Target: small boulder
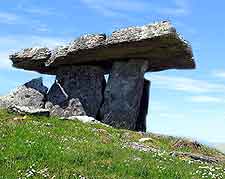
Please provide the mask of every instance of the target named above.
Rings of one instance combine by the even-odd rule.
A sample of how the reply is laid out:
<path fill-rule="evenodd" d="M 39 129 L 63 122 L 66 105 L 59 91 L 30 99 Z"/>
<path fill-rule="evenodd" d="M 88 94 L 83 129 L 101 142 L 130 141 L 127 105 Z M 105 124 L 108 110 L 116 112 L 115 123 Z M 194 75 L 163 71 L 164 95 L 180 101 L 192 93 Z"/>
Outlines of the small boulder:
<path fill-rule="evenodd" d="M 154 140 L 151 138 L 142 138 L 138 140 L 140 141 L 138 142 L 144 142 L 142 143 L 152 141 Z"/>
<path fill-rule="evenodd" d="M 28 107 L 24 106 L 10 106 L 8 110 L 14 112 L 21 114 L 25 115 L 24 114 L 38 115 L 45 116 L 49 116 L 49 110 L 41 108 Z"/>
<path fill-rule="evenodd" d="M 38 78 L 30 81 L 19 87 L 14 91 L 8 95 L 6 96 L 0 97 L 0 108 L 4 108 L 8 109 L 8 108 L 17 106 L 18 107 L 26 107 L 40 109 L 40 108 L 44 108 L 45 100 L 45 96 L 48 90 L 48 88 L 43 85 L 43 83 L 42 78 Z"/>
<path fill-rule="evenodd" d="M 58 82 L 56 81 L 52 86 L 49 91 L 47 95 L 47 101 L 45 105 L 45 108 L 49 110 L 51 116 L 65 117 L 66 118 L 73 116 L 82 116 L 86 115 L 86 114 L 80 101 L 78 98 L 73 98 L 69 99 L 67 94 Z"/>
<path fill-rule="evenodd" d="M 86 116 L 72 116 L 68 118 L 66 119 L 69 120 L 76 120 L 80 121 L 84 123 L 101 123 L 92 117 Z"/>
<path fill-rule="evenodd" d="M 202 147 L 202 145 L 196 141 L 191 139 L 179 139 L 173 144 L 173 148 L 177 149 L 180 148 L 186 148 L 186 147 L 191 149 L 196 150 Z"/>

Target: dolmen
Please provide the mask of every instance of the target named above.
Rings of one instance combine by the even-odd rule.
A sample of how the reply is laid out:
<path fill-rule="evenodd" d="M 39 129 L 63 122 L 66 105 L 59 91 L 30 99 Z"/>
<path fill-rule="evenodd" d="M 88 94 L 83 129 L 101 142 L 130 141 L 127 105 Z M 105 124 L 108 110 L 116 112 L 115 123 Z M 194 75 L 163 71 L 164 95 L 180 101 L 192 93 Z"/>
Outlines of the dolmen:
<path fill-rule="evenodd" d="M 40 103 L 40 108 L 47 109 L 52 116 L 66 117 L 87 115 L 111 126 L 133 130 L 142 131 L 146 131 L 146 118 L 148 110 L 150 81 L 146 80 L 143 75 L 147 72 L 153 72 L 171 69 L 195 69 L 195 64 L 191 46 L 176 31 L 170 22 L 164 21 L 140 27 L 130 27 L 113 32 L 111 35 L 99 34 L 84 35 L 65 46 L 58 47 L 52 50 L 47 48 L 29 48 L 10 55 L 10 59 L 13 63 L 14 67 L 22 69 L 56 76 L 55 82 L 50 89 L 46 92 L 45 88 L 39 93 L 44 94 L 44 105 Z M 104 75 L 108 75 L 107 83 Z M 39 80 L 39 84 L 43 83 Z"/>

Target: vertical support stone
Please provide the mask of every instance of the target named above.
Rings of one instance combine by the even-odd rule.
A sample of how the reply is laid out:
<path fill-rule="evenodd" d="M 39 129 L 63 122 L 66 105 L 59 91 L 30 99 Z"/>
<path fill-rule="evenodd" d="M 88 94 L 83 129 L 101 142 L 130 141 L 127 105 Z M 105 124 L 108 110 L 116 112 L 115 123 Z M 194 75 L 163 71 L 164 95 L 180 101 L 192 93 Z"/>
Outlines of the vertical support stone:
<path fill-rule="evenodd" d="M 143 91 L 144 79 L 144 74 L 147 69 L 148 63 L 144 60 L 132 60 L 128 61 L 114 62 L 111 72 L 110 71 L 108 82 L 104 94 L 104 102 L 102 107 L 100 111 L 100 115 L 103 122 L 112 126 L 119 128 L 123 128 L 132 130 L 136 130 L 136 124 L 139 113 L 140 108 L 140 104 Z"/>
<path fill-rule="evenodd" d="M 57 81 L 63 89 L 68 96 L 69 99 L 75 98 L 74 99 L 78 98 L 80 101 L 87 115 L 92 117 L 96 117 L 102 103 L 103 99 L 103 94 L 102 92 L 105 87 L 106 82 L 105 81 L 104 75 L 104 71 L 101 67 L 88 65 L 84 65 L 86 66 L 70 66 L 62 67 L 57 71 L 56 78 Z"/>
<path fill-rule="evenodd" d="M 146 119 L 148 112 L 149 102 L 149 98 L 150 88 L 151 82 L 145 79 L 144 82 L 143 92 L 141 100 L 139 115 L 136 123 L 136 131 L 141 131 L 146 132 Z"/>

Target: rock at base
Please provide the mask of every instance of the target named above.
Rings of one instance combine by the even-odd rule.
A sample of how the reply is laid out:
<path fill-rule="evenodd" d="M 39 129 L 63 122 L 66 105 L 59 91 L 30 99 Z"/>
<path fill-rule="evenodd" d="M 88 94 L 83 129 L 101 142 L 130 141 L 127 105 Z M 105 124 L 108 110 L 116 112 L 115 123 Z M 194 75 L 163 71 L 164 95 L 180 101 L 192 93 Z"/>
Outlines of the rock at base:
<path fill-rule="evenodd" d="M 92 117 L 86 116 L 72 116 L 68 118 L 65 119 L 67 120 L 77 121 L 76 120 L 83 122 L 84 123 L 101 123 Z"/>
<path fill-rule="evenodd" d="M 59 69 L 56 76 L 56 79 L 64 91 L 68 96 L 68 99 L 79 99 L 86 113 L 86 115 L 96 118 L 103 100 L 103 91 L 105 87 L 105 84 L 104 71 L 101 67 L 88 65 L 90 66 L 70 66 Z"/>
<path fill-rule="evenodd" d="M 47 95 L 47 101 L 44 108 L 49 109 L 51 117 L 52 116 L 64 117 L 67 118 L 73 116 L 81 116 L 86 115 L 86 114 L 80 101 L 78 98 L 75 98 L 69 99 L 68 96 L 64 90 L 58 82 L 56 81 L 52 86 L 49 91 Z"/>
<path fill-rule="evenodd" d="M 49 116 L 49 110 L 41 108 L 28 107 L 22 106 L 10 106 L 8 109 L 9 111 L 14 112 L 21 114 L 27 114 L 34 115 Z"/>
<path fill-rule="evenodd" d="M 151 85 L 150 81 L 149 81 L 145 79 L 144 82 L 143 94 L 142 95 L 141 101 L 139 114 L 136 124 L 136 131 L 141 131 L 146 132 L 146 118 L 148 113 L 149 101 L 150 83 Z"/>
<path fill-rule="evenodd" d="M 132 130 L 136 130 L 136 125 L 139 113 L 141 100 L 143 91 L 144 81 L 144 72 L 146 71 L 148 64 L 145 60 L 139 60 L 138 62 L 134 60 L 131 60 L 127 62 L 114 62 L 111 73 L 109 75 L 108 83 L 107 83 L 104 95 L 104 102 L 100 112 L 100 116 L 103 122 L 112 126 L 119 128 L 123 128 Z"/>
<path fill-rule="evenodd" d="M 19 87 L 13 92 L 6 96 L 0 97 L 0 108 L 8 108 L 11 106 L 20 106 L 34 108 L 41 109 L 39 108 L 44 108 L 45 100 L 45 96 L 47 92 L 48 88 L 43 85 L 42 78 L 36 78 L 38 79 L 34 79 L 27 83 Z"/>

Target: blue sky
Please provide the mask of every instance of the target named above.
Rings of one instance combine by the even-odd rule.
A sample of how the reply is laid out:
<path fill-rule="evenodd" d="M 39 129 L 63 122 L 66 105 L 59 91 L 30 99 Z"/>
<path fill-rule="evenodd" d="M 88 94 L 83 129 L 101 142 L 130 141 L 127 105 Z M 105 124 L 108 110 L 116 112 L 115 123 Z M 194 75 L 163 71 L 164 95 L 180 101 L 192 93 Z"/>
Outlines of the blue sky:
<path fill-rule="evenodd" d="M 43 76 L 39 74 L 13 69 L 8 59 L 8 55 L 13 52 L 22 48 L 28 47 L 41 46 L 54 47 L 58 45 L 66 43 L 83 34 L 90 33 L 110 33 L 118 28 L 125 27 L 132 25 L 142 25 L 156 21 L 166 20 L 170 20 L 181 34 L 192 44 L 197 65 L 197 70 L 172 70 L 154 73 L 146 73 L 146 78 L 152 81 L 151 94 L 148 123 L 148 130 L 153 132 L 174 135 L 191 137 L 203 141 L 213 143 L 225 143 L 225 69 L 224 56 L 225 48 L 224 44 L 225 40 L 225 25 L 224 21 L 225 13 L 224 9 L 225 5 L 225 1 L 221 0 L 214 1 L 192 0 L 169 0 L 165 1 L 159 0 L 70 0 L 64 1 L 56 0 L 52 1 L 42 0 L 2 0 L 0 7 L 0 95 L 4 95 L 17 86 L 35 77 Z M 50 86 L 54 78 L 48 76 L 44 76 L 45 83 Z"/>

